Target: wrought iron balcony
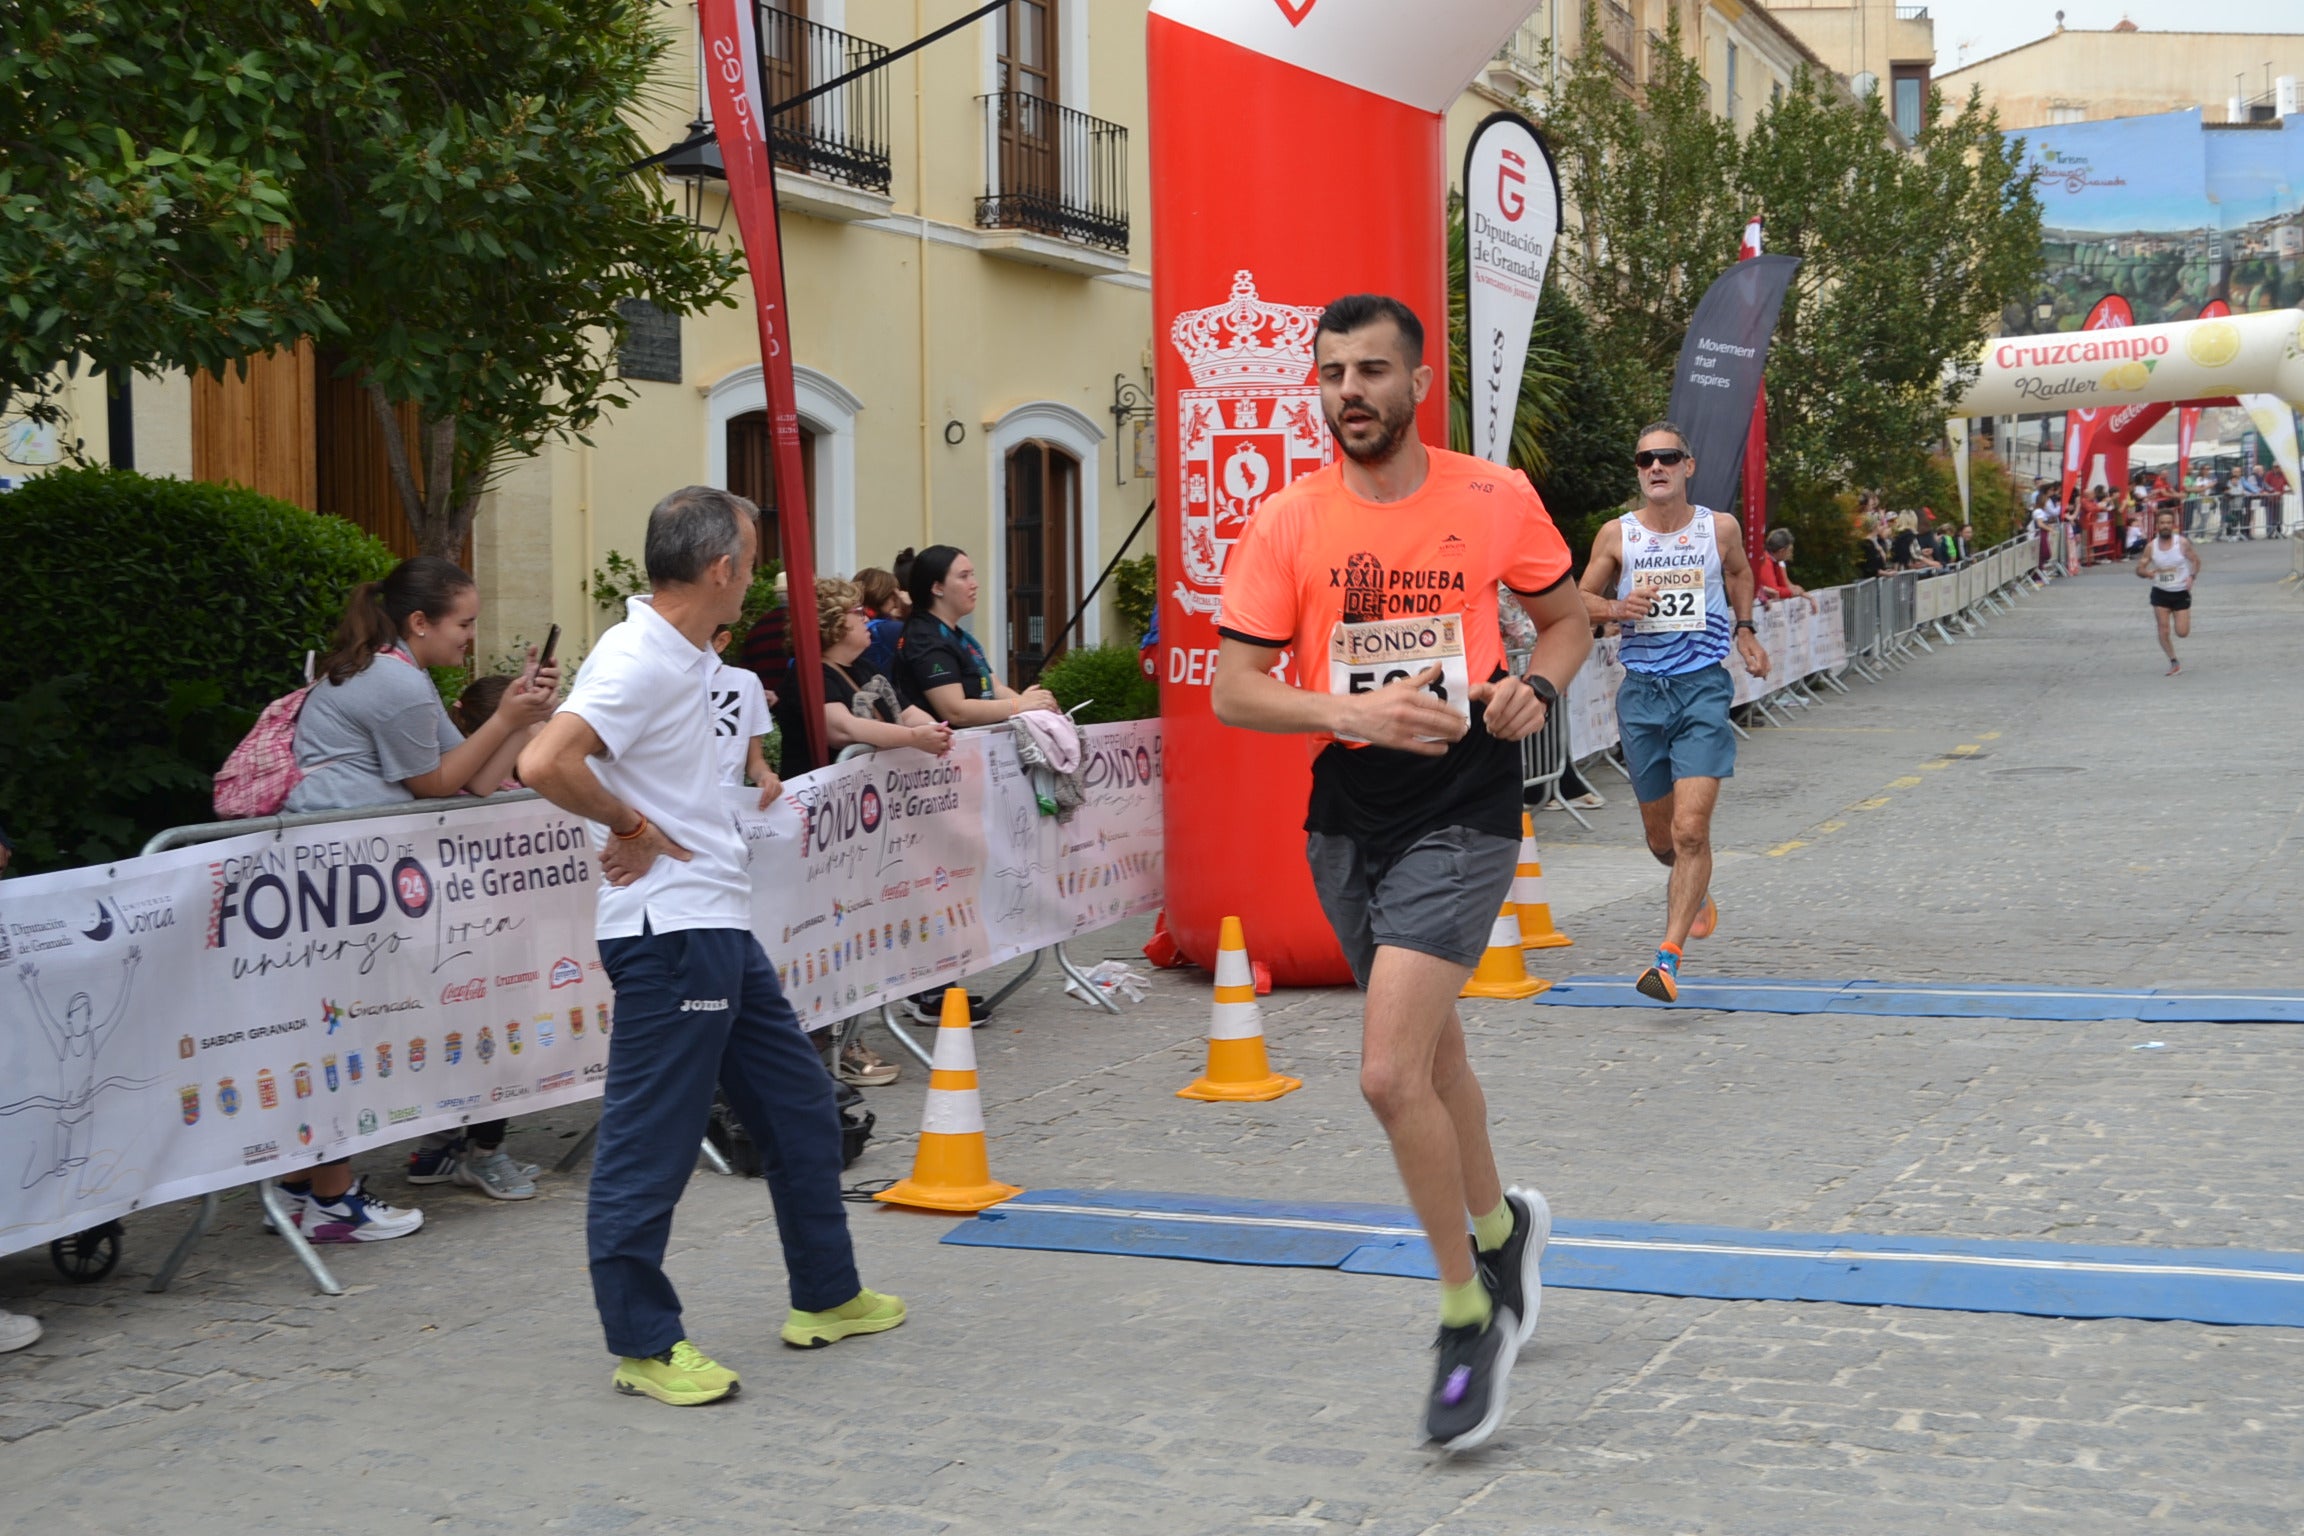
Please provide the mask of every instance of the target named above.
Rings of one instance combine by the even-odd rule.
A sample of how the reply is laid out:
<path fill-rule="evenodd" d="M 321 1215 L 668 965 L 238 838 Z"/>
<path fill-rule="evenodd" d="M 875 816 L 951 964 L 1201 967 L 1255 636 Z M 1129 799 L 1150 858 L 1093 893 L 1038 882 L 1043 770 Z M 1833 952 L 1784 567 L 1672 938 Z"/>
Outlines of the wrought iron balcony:
<path fill-rule="evenodd" d="M 1615 0 L 1599 0 L 1601 38 L 1603 49 L 1612 67 L 1627 80 L 1634 79 L 1635 73 L 1638 29 L 1633 13 Z"/>
<path fill-rule="evenodd" d="M 1063 106 L 1028 92 L 1010 91 L 983 96 L 987 188 L 976 204 L 978 227 L 1028 231 L 1117 252 L 1126 252 L 1129 242 L 1127 128 Z"/>
<path fill-rule="evenodd" d="M 889 191 L 891 170 L 886 72 L 874 71 L 773 117 L 769 126 L 777 166 L 882 195 Z M 764 4 L 759 9 L 762 87 L 770 106 L 887 56 L 887 48 Z"/>

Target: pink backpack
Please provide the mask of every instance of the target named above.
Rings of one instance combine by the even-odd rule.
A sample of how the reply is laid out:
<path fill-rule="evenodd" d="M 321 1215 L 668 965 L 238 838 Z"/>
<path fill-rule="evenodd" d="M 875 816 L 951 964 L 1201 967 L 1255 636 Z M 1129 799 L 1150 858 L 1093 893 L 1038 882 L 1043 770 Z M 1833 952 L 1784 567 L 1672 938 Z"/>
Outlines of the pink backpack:
<path fill-rule="evenodd" d="M 249 733 L 236 746 L 214 776 L 213 803 L 218 814 L 228 820 L 276 815 L 305 774 L 296 762 L 295 739 L 297 721 L 312 684 L 308 684 L 267 704 Z"/>
<path fill-rule="evenodd" d="M 308 681 L 304 687 L 276 699 L 266 706 L 251 729 L 220 766 L 213 780 L 213 804 L 219 815 L 231 820 L 278 814 L 293 791 L 307 775 L 296 762 L 295 735 L 300 712 L 315 684 L 311 679 L 313 656 L 308 652 L 305 665 Z M 397 646 L 378 652 L 413 667 L 417 664 Z"/>

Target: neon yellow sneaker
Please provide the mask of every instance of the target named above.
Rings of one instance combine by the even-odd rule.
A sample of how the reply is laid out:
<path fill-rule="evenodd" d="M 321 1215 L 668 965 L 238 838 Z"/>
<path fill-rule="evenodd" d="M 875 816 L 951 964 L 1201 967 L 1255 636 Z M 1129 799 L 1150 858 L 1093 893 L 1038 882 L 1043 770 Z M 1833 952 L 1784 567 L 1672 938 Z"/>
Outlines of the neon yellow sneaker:
<path fill-rule="evenodd" d="M 837 1308 L 819 1312 L 790 1311 L 780 1336 L 785 1344 L 798 1348 L 821 1348 L 848 1336 L 883 1332 L 903 1324 L 908 1313 L 900 1297 L 863 1289 L 855 1298 Z"/>
<path fill-rule="evenodd" d="M 737 1396 L 741 1386 L 735 1372 L 714 1362 L 684 1338 L 662 1353 L 651 1357 L 621 1359 L 612 1379 L 617 1391 L 627 1395 L 644 1395 L 673 1406 L 695 1406 Z"/>

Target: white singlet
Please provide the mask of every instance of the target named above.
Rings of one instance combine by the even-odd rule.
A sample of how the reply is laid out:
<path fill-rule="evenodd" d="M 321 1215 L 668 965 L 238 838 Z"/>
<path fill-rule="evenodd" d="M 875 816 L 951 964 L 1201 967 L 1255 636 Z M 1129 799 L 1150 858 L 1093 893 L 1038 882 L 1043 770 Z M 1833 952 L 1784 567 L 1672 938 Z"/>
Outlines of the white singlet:
<path fill-rule="evenodd" d="M 2193 578 L 2188 541 L 2183 535 L 2177 535 L 2170 545 L 2164 547 L 2156 537 L 2146 546 L 2152 569 L 2151 578 L 2155 590 L 2174 592 L 2190 591 Z"/>

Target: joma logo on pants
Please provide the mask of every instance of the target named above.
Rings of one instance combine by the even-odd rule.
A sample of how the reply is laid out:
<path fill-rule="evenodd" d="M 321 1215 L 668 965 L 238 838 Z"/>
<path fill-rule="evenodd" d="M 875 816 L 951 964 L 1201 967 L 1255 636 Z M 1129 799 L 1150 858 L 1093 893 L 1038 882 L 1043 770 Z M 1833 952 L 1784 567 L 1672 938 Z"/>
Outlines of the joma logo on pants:
<path fill-rule="evenodd" d="M 706 1011 L 726 1011 L 730 1006 L 728 999 L 691 999 L 682 1001 L 679 1010 L 685 1012 Z"/>

